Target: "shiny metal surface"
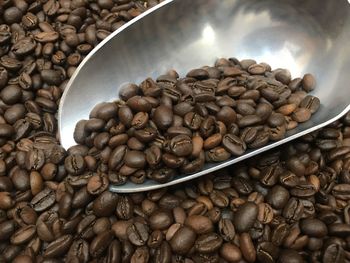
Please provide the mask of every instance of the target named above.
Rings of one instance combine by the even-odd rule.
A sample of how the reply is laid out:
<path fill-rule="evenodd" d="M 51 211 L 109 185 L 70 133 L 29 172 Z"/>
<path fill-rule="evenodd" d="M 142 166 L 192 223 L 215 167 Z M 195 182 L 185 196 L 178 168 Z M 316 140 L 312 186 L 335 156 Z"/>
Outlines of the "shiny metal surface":
<path fill-rule="evenodd" d="M 250 157 L 324 126 L 337 119 L 349 110 L 350 94 L 349 80 L 350 58 L 350 6 L 347 0 L 173 0 L 169 0 L 140 16 L 126 26 L 115 32 L 91 52 L 77 70 L 67 86 L 61 101 L 59 112 L 59 126 L 62 145 L 66 148 L 74 144 L 73 135 L 75 124 L 81 119 L 87 119 L 90 111 L 96 103 L 117 99 L 118 88 L 122 83 L 129 82 L 139 83 L 148 76 L 156 77 L 172 67 L 182 74 L 192 68 L 213 64 L 216 58 L 221 57 L 253 58 L 260 62 L 267 62 L 274 68 L 280 67 L 289 69 L 294 77 L 310 72 L 316 76 L 318 84 L 314 92 L 321 100 L 321 107 L 311 120 L 289 133 L 285 139 L 268 145 L 260 149 L 248 152 L 244 155 L 219 164 L 207 164 L 201 172 L 186 176 L 177 176 L 173 181 L 162 185 L 152 181 L 139 185 L 128 183 L 122 186 L 112 186 L 110 190 L 118 192 L 134 192 L 154 189 L 186 181 Z"/>

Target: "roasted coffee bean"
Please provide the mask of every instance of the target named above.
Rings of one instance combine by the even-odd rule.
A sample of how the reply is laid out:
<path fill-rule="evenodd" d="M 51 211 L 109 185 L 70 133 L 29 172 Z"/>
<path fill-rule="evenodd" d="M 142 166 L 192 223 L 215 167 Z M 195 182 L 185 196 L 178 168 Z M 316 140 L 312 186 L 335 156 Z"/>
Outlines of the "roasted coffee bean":
<path fill-rule="evenodd" d="M 197 234 L 205 234 L 211 232 L 213 229 L 213 225 L 209 218 L 204 216 L 198 215 L 192 215 L 185 219 L 185 225 L 186 225 L 192 228 L 196 233 Z"/>
<path fill-rule="evenodd" d="M 223 259 L 228 261 L 229 262 L 237 262 L 241 260 L 242 259 L 242 255 L 241 251 L 236 245 L 229 243 L 224 243 L 220 249 L 220 254 Z"/>
<path fill-rule="evenodd" d="M 231 107 L 225 106 L 223 107 L 222 107 L 220 111 L 216 114 L 216 117 L 218 121 L 221 121 L 227 125 L 228 125 L 235 122 L 237 118 L 237 114 L 236 113 Z"/>
<path fill-rule="evenodd" d="M 349 225 L 348 224 L 338 223 L 334 223 L 330 225 L 329 224 L 328 230 L 329 228 L 329 234 L 334 236 L 345 237 L 349 235 L 350 229 Z"/>
<path fill-rule="evenodd" d="M 316 81 L 313 75 L 308 73 L 309 74 L 305 74 L 302 80 L 302 87 L 305 91 L 309 92 L 313 90 L 315 88 L 316 82 Z"/>
<path fill-rule="evenodd" d="M 212 162 L 221 162 L 227 160 L 231 155 L 225 148 L 221 147 L 216 147 L 206 152 L 206 159 Z"/>
<path fill-rule="evenodd" d="M 249 262 L 255 262 L 256 258 L 256 252 L 254 246 L 254 245 L 250 236 L 248 233 L 242 233 L 240 236 L 240 237 L 239 241 L 243 258 Z"/>
<path fill-rule="evenodd" d="M 127 234 L 129 241 L 133 244 L 137 246 L 142 246 L 146 244 L 149 237 L 148 229 L 147 226 L 141 223 L 137 222 L 135 222 L 127 228 Z"/>
<path fill-rule="evenodd" d="M 70 235 L 63 235 L 54 241 L 49 244 L 46 249 L 44 253 L 44 257 L 49 257 L 47 258 L 53 257 L 57 257 L 63 255 L 67 252 L 71 245 L 73 241 L 73 237 Z"/>
<path fill-rule="evenodd" d="M 308 95 L 301 101 L 299 106 L 302 108 L 306 108 L 310 110 L 311 114 L 314 114 L 319 109 L 320 105 L 320 100 L 316 97 L 309 95 Z"/>
<path fill-rule="evenodd" d="M 281 186 L 277 185 L 271 189 L 266 197 L 266 201 L 274 208 L 277 209 L 281 209 L 285 206 L 288 201 L 290 197 L 288 190 Z"/>
<path fill-rule="evenodd" d="M 120 196 L 117 202 L 116 211 L 116 215 L 117 215 L 119 219 L 123 219 L 126 220 L 131 218 L 133 214 L 134 205 L 131 199 L 127 196 Z"/>
<path fill-rule="evenodd" d="M 261 242 L 263 243 L 259 243 L 257 247 L 257 259 L 262 262 L 275 262 L 276 258 L 277 259 L 279 251 L 277 247 L 275 246 L 270 242 Z"/>
<path fill-rule="evenodd" d="M 89 247 L 88 243 L 84 240 L 80 239 L 73 241 L 72 245 L 71 245 L 67 254 L 67 258 L 69 259 L 72 258 L 76 258 L 80 261 L 87 261 L 89 258 Z"/>
<path fill-rule="evenodd" d="M 297 251 L 288 249 L 289 250 L 285 250 L 281 251 L 280 255 L 279 256 L 278 262 L 293 262 L 300 263 L 304 261 L 302 257 Z"/>
<path fill-rule="evenodd" d="M 15 231 L 16 225 L 15 221 L 13 220 L 7 220 L 9 221 L 5 221 L 1 223 L 0 224 L 0 240 L 9 240 L 9 239 Z"/>
<path fill-rule="evenodd" d="M 159 210 L 152 213 L 149 218 L 150 226 L 152 229 L 157 230 L 163 230 L 168 228 L 173 222 L 173 218 L 171 214 L 167 212 Z"/>
<path fill-rule="evenodd" d="M 46 210 L 52 206 L 55 202 L 55 193 L 52 189 L 48 188 L 46 188 L 40 192 L 36 195 L 34 197 L 31 201 L 31 204 L 33 208 L 36 212 L 41 212 Z"/>
<path fill-rule="evenodd" d="M 299 220 L 301 217 L 303 213 L 304 209 L 303 203 L 300 200 L 293 197 L 294 198 L 290 198 L 283 210 L 283 215 L 289 222 L 293 223 Z"/>
<path fill-rule="evenodd" d="M 316 219 L 305 219 L 300 222 L 300 228 L 303 233 L 312 237 L 316 237 L 321 238 L 327 235 L 327 227 L 321 220 L 314 218 Z"/>
<path fill-rule="evenodd" d="M 181 255 L 187 254 L 195 243 L 196 239 L 196 234 L 191 228 L 184 226 L 178 229 L 170 240 L 170 245 L 173 251 L 174 252 Z"/>
<path fill-rule="evenodd" d="M 343 200 L 350 200 L 350 184 L 338 184 L 334 186 L 332 190 L 332 194 L 337 198 Z"/>
<path fill-rule="evenodd" d="M 219 220 L 218 226 L 219 234 L 220 234 L 223 239 L 223 240 L 228 242 L 233 240 L 235 236 L 235 229 L 233 224 L 231 220 L 229 219 L 223 218 Z"/>
<path fill-rule="evenodd" d="M 146 163 L 146 159 L 144 153 L 139 151 L 129 151 L 125 154 L 124 158 L 125 164 L 133 168 L 142 168 L 144 167 Z"/>
<path fill-rule="evenodd" d="M 96 195 L 100 194 L 106 190 L 109 184 L 107 175 L 103 173 L 98 173 L 98 174 L 91 176 L 88 180 L 87 186 L 87 190 L 90 194 L 95 195 Z"/>
<path fill-rule="evenodd" d="M 109 245 L 112 241 L 113 240 L 113 236 L 111 231 L 105 231 L 96 236 L 91 242 L 90 247 L 90 252 L 91 256 L 97 258 L 95 257 L 101 256 L 102 253 L 107 249 Z"/>
<path fill-rule="evenodd" d="M 225 148 L 228 151 L 232 154 L 236 156 L 242 155 L 245 151 L 246 150 L 246 146 L 244 142 L 238 137 L 232 134 L 227 134 L 223 136 L 222 143 Z"/>
<path fill-rule="evenodd" d="M 155 110 L 153 114 L 153 120 L 159 129 L 164 130 L 165 130 L 170 127 L 173 121 L 173 113 L 172 109 L 164 105 L 159 105 Z"/>
<path fill-rule="evenodd" d="M 29 226 L 25 226 L 19 229 L 11 236 L 10 241 L 12 244 L 17 245 L 23 244 L 26 243 L 33 238 L 36 232 L 36 227 L 32 225 L 27 225 Z"/>
<path fill-rule="evenodd" d="M 199 236 L 196 241 L 195 244 L 195 248 L 199 253 L 203 253 L 207 254 L 208 253 L 212 253 L 218 250 L 221 246 L 223 242 L 222 238 L 217 234 L 215 233 L 210 233 L 208 234 L 204 234 Z"/>
<path fill-rule="evenodd" d="M 248 202 L 239 207 L 235 214 L 233 222 L 235 229 L 239 232 L 245 232 L 249 230 L 253 225 L 258 215 L 258 206 L 252 202 Z"/>
<path fill-rule="evenodd" d="M 171 139 L 170 144 L 169 142 L 170 149 L 174 155 L 179 156 L 179 157 L 186 156 L 192 153 L 192 151 L 193 147 L 191 138 L 185 135 L 178 135 Z"/>
<path fill-rule="evenodd" d="M 325 246 L 324 252 L 322 257 L 322 261 L 325 262 L 344 262 L 345 258 L 345 253 L 343 248 L 338 244 L 331 244 L 326 247 Z"/>
<path fill-rule="evenodd" d="M 101 217 L 104 216 L 109 216 L 113 214 L 116 208 L 117 204 L 118 196 L 108 191 L 105 191 L 96 198 L 93 203 L 93 210 L 96 215 Z"/>

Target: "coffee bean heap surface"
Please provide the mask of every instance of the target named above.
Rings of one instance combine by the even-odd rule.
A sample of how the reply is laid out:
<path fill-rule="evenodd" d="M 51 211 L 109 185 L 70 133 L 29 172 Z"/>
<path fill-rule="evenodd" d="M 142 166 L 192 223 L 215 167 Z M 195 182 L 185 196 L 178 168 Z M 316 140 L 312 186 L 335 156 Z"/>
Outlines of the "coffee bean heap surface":
<path fill-rule="evenodd" d="M 81 61 L 95 45 L 116 28 L 153 5 L 158 1 L 102 0 L 94 1 L 72 0 L 53 0 L 41 1 L 3 0 L 0 6 L 0 262 L 29 263 L 92 262 L 155 263 L 248 262 L 313 262 L 336 263 L 350 262 L 350 114 L 323 129 L 308 135 L 288 145 L 185 184 L 149 192 L 120 195 L 108 191 L 108 184 L 120 176 L 109 168 L 109 152 L 85 145 L 74 146 L 66 151 L 57 142 L 57 106 L 68 79 Z M 305 98 L 305 92 L 300 98 L 292 94 L 286 104 L 293 104 L 291 97 L 300 102 Z M 314 81 L 308 74 L 300 83 Z M 158 106 L 168 105 L 169 99 L 162 99 Z M 237 119 L 246 116 L 239 113 L 237 105 Z M 140 96 L 147 97 L 136 86 Z M 274 111 L 283 106 L 275 106 L 273 100 Z M 90 123 L 95 128 L 99 121 Z M 214 115 L 211 107 L 207 114 Z M 104 114 L 109 115 L 108 106 Z"/>
<path fill-rule="evenodd" d="M 117 175 L 110 181 L 118 185 L 126 183 L 128 179 L 137 184 L 143 184 L 147 178 L 164 184 L 176 176 L 194 173 L 202 170 L 206 162 L 222 162 L 245 153 L 249 149 L 259 148 L 272 141 L 276 141 L 285 137 L 287 131 L 296 128 L 298 124 L 308 121 L 320 106 L 320 99 L 307 93 L 316 86 L 315 78 L 310 74 L 305 74 L 303 78 L 292 79 L 289 71 L 285 69 L 272 70 L 268 64 L 246 59 L 240 61 L 234 58 L 226 59 L 222 58 L 217 60 L 214 67 L 207 66 L 189 71 L 185 78 L 180 78 L 176 71 L 172 70 L 156 79 L 148 78 L 138 84 L 126 84 L 119 88 L 120 101 L 99 103 L 90 113 L 90 120 L 80 120 L 75 127 L 74 137 L 80 148 L 92 155 L 99 155 L 99 162 L 107 163 L 109 171 Z"/>

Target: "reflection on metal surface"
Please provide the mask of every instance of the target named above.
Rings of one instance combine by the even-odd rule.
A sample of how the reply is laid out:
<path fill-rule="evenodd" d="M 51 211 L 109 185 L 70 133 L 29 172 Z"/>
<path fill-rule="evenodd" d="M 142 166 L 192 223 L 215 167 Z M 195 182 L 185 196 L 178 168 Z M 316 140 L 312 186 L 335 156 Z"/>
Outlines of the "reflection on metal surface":
<path fill-rule="evenodd" d="M 210 25 L 206 25 L 203 30 L 202 35 L 202 40 L 204 44 L 211 45 L 215 43 L 215 33 L 213 29 Z"/>
<path fill-rule="evenodd" d="M 76 122 L 81 119 L 88 118 L 89 111 L 99 102 L 112 100 L 118 96 L 118 87 L 125 82 L 140 82 L 148 76 L 156 77 L 172 67 L 182 75 L 191 68 L 213 64 L 217 57 L 255 58 L 258 62 L 267 62 L 274 68 L 282 67 L 290 69 L 293 76 L 299 76 L 308 72 L 313 72 L 319 85 L 313 93 L 321 99 L 322 105 L 318 113 L 314 115 L 312 120 L 289 132 L 287 138 L 241 156 L 219 164 L 207 164 L 202 172 L 188 176 L 178 176 L 164 186 L 148 180 L 144 185 L 128 184 L 121 186 L 111 186 L 111 190 L 121 192 L 134 192 L 154 189 L 188 180 L 237 162 L 277 146 L 323 126 L 338 118 L 349 109 L 349 89 L 348 73 L 350 66 L 350 6 L 343 0 L 192 0 L 168 0 L 140 16 L 112 34 L 95 48 L 81 64 L 70 81 L 62 97 L 59 112 L 59 126 L 62 145 L 66 148 L 74 144 L 73 133 Z"/>

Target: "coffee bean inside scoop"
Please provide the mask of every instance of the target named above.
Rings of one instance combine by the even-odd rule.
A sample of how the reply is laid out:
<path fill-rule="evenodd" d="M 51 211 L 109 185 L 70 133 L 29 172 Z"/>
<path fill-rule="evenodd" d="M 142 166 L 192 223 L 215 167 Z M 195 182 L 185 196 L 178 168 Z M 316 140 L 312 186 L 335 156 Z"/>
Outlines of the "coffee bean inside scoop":
<path fill-rule="evenodd" d="M 216 61 L 215 66 L 206 66 L 190 70 L 185 77 L 180 78 L 174 69 L 154 79 L 148 78 L 139 84 L 124 84 L 119 90 L 120 99 L 112 103 L 101 103 L 92 110 L 89 120 L 78 121 L 74 134 L 76 141 L 81 145 L 87 146 L 91 150 L 96 148 L 101 152 L 100 161 L 112 164 L 108 167 L 136 183 L 144 183 L 144 179 L 137 179 L 142 174 L 148 174 L 147 178 L 165 183 L 172 178 L 169 174 L 171 168 L 171 174 L 188 174 L 200 171 L 206 162 L 222 162 L 234 157 L 243 155 L 247 150 L 261 148 L 270 142 L 283 139 L 289 130 L 297 127 L 298 123 L 307 122 L 320 106 L 320 99 L 306 93 L 313 90 L 316 84 L 315 78 L 310 74 L 306 74 L 303 78 L 291 79 L 291 73 L 286 69 L 272 70 L 268 64 L 247 60 L 227 59 L 223 58 Z M 125 146 L 126 155 L 115 163 L 116 149 L 122 145 Z M 113 109 L 114 115 L 105 115 L 106 105 Z M 76 170 L 72 173 L 80 173 Z"/>

